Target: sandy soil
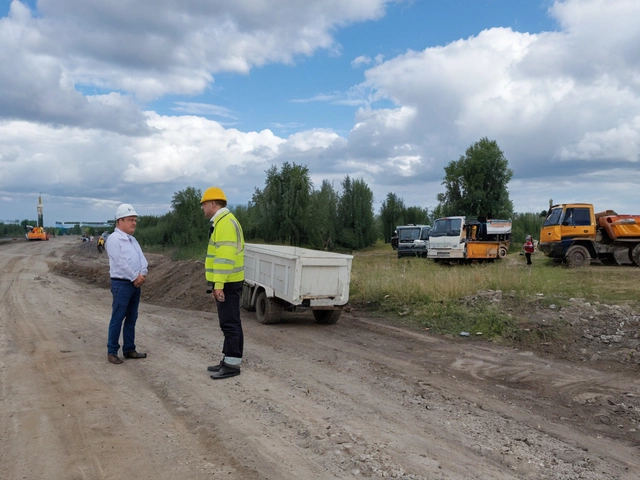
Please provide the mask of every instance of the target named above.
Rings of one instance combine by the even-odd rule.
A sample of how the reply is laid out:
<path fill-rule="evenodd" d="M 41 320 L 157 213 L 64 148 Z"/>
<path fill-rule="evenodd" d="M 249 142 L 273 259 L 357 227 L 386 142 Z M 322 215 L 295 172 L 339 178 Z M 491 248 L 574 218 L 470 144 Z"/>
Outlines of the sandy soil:
<path fill-rule="evenodd" d="M 561 310 L 529 304 L 532 327 L 562 317 L 575 333 L 561 344 L 551 341 L 525 349 L 502 346 L 475 339 L 441 337 L 351 310 L 336 325 L 317 325 L 310 314 L 287 314 L 282 324 L 260 325 L 252 313 L 243 312 L 246 342 L 244 367 L 240 377 L 213 382 L 205 368 L 219 361 L 222 339 L 211 303 L 204 294 L 203 265 L 193 262 L 172 263 L 157 255 L 149 255 L 151 268 L 143 296 L 137 330 L 138 350 L 150 354 L 146 360 L 127 360 L 120 366 L 106 362 L 106 334 L 111 302 L 106 255 L 99 257 L 94 244 L 80 244 L 77 239 L 59 237 L 47 242 L 16 241 L 0 245 L 0 439 L 0 476 L 4 479 L 247 479 L 343 479 L 366 478 L 432 479 L 632 479 L 640 478 L 640 368 L 632 355 L 638 350 L 638 317 L 622 307 L 588 304 L 577 299 L 575 307 Z M 505 301 L 505 308 L 525 308 L 508 304 L 508 294 L 489 293 L 490 301 Z M 467 301 L 484 301 L 484 294 Z"/>

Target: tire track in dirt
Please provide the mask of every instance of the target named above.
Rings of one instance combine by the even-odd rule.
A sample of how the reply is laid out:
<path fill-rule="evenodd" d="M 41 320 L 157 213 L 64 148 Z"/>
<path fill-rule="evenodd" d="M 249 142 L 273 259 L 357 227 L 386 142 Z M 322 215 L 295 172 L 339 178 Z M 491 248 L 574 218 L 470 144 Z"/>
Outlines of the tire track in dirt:
<path fill-rule="evenodd" d="M 25 398 L 33 405 L 38 393 L 50 410 L 47 419 L 64 433 L 47 433 L 52 441 L 64 441 L 77 428 L 83 431 L 85 445 L 82 454 L 62 451 L 64 460 L 53 460 L 57 471 L 106 479 L 133 470 L 150 478 L 227 478 L 231 479 L 370 478 L 435 479 L 620 480 L 635 479 L 639 468 L 638 449 L 632 436 L 619 433 L 616 425 L 592 426 L 584 419 L 563 416 L 575 410 L 589 415 L 593 399 L 618 402 L 620 394 L 639 392 L 637 380 L 626 374 L 608 376 L 596 370 L 484 342 L 463 342 L 391 325 L 357 314 L 345 314 L 337 325 L 318 326 L 310 315 L 288 314 L 280 325 L 258 325 L 253 314 L 243 312 L 247 352 L 241 377 L 217 383 L 209 379 L 205 365 L 217 363 L 222 340 L 214 313 L 151 305 L 152 294 L 142 303 L 136 341 L 150 358 L 112 367 L 104 358 L 110 298 L 109 291 L 41 273 L 35 287 L 53 310 L 66 313 L 64 318 L 39 317 L 42 335 L 61 351 L 43 350 L 57 354 L 52 376 L 68 376 L 49 384 L 41 377 L 46 361 L 23 373 L 38 380 Z M 199 270 L 192 264 L 164 264 L 156 257 L 149 277 L 148 294 L 162 292 L 162 305 L 181 306 L 185 300 L 202 311 L 204 302 L 185 298 L 201 294 Z M 3 438 L 17 439 L 26 452 L 10 451 L 7 455 L 48 454 L 44 442 L 33 447 L 1 422 Z M 60 413 L 70 413 L 50 401 L 71 396 L 76 425 Z M 0 468 L 17 473 L 17 466 L 0 453 Z M 89 269 L 103 268 L 104 259 L 85 258 Z M 22 307 L 26 312 L 42 304 L 25 296 Z M 50 259 L 52 249 L 45 248 L 41 254 Z M 4 390 L 16 402 L 16 392 Z M 37 337 L 28 327 L 23 334 Z M 6 368 L 15 375 L 15 363 Z M 85 251 L 74 247 L 74 255 Z"/>
<path fill-rule="evenodd" d="M 148 461 L 158 454 L 171 458 L 175 453 L 148 442 L 139 442 L 137 438 L 140 433 L 136 424 L 146 417 L 148 425 L 154 425 L 153 419 L 166 417 L 161 404 L 149 394 L 131 395 L 138 380 L 136 371 L 107 371 L 106 352 L 99 356 L 104 361 L 99 363 L 87 361 L 87 342 L 94 343 L 95 329 L 90 325 L 82 325 L 83 320 L 104 317 L 109 304 L 101 298 L 96 306 L 80 286 L 65 279 L 51 278 L 46 274 L 47 266 L 37 255 L 20 257 L 5 264 L 1 291 L 5 292 L 1 311 L 6 333 L 3 343 L 5 367 L 2 373 L 3 411 L 13 412 L 2 421 L 2 437 L 12 440 L 2 454 L 3 471 L 12 473 L 9 478 L 113 478 L 115 472 L 125 471 L 134 472 L 139 465 L 144 465 L 149 478 L 205 478 L 209 475 L 201 472 L 196 475 L 186 474 L 190 469 L 180 465 L 179 460 L 171 468 Z M 161 438 L 180 433 L 180 425 L 154 431 L 153 427 L 146 432 Z M 106 325 L 97 332 L 101 352 L 105 352 Z M 140 400 L 150 402 L 140 408 Z M 213 467 L 208 473 L 215 473 L 219 470 Z"/>

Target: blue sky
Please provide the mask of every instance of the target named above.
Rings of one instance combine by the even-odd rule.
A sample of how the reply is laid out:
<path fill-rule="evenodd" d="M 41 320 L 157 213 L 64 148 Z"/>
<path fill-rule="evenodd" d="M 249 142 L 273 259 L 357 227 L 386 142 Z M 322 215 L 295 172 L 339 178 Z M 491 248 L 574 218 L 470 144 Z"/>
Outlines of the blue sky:
<path fill-rule="evenodd" d="M 515 174 L 508 188 L 517 212 L 541 211 L 552 198 L 555 203 L 577 201 L 594 203 L 596 208 L 636 214 L 640 151 L 640 36 L 635 19 L 640 18 L 640 2 L 629 0 L 412 0 L 306 0 L 212 2 L 203 0 L 79 0 L 1 1 L 0 6 L 0 173 L 0 220 L 35 218 L 37 198 L 42 193 L 46 223 L 71 220 L 98 221 L 112 218 L 119 202 L 132 203 L 141 214 L 166 214 L 174 193 L 189 186 L 204 189 L 213 184 L 224 188 L 232 203 L 246 204 L 255 189 L 264 187 L 264 171 L 285 162 L 307 165 L 317 188 L 327 178 L 338 191 L 343 177 L 363 178 L 374 193 L 376 211 L 391 191 L 409 205 L 434 208 L 446 165 L 483 137 L 497 141 Z"/>

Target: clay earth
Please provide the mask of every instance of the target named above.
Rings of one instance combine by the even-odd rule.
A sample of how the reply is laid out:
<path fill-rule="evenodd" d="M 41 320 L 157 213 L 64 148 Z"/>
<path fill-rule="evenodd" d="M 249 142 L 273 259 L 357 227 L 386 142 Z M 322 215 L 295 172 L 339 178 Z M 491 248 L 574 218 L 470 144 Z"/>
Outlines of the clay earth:
<path fill-rule="evenodd" d="M 212 301 L 206 296 L 202 262 L 173 262 L 159 254 L 149 254 L 150 270 L 143 292 L 136 343 L 149 358 L 114 365 L 107 362 L 106 336 L 111 307 L 107 254 L 99 255 L 95 243 L 82 243 L 75 237 L 58 237 L 46 242 L 11 241 L 0 244 L 0 439 L 0 470 L 2 479 L 268 479 L 495 479 L 640 479 L 640 401 L 639 330 L 640 316 L 628 307 L 573 300 L 563 308 L 535 300 L 518 305 L 508 292 L 482 292 L 461 301 L 469 303 L 494 302 L 530 318 L 529 328 L 543 330 L 561 320 L 567 326 L 563 336 L 518 347 L 501 345 L 476 338 L 441 336 L 351 307 L 335 325 L 317 325 L 310 313 L 285 313 L 282 323 L 262 326 L 252 313 L 244 311 L 245 355 L 241 376 L 217 381 L 211 380 L 205 368 L 219 362 L 222 339 Z"/>

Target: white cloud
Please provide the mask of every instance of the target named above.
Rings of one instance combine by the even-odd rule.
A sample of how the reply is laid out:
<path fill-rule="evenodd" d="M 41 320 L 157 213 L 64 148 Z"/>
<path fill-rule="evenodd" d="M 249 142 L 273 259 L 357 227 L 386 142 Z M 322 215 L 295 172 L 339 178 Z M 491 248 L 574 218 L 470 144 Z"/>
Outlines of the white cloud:
<path fill-rule="evenodd" d="M 172 109 L 174 111 L 182 114 L 205 115 L 210 115 L 233 119 L 237 119 L 234 113 L 227 108 L 210 104 L 189 102 L 177 101 Z"/>
<path fill-rule="evenodd" d="M 35 184 L 67 209 L 74 199 L 90 212 L 101 212 L 126 199 L 151 213 L 163 213 L 171 193 L 188 186 L 223 185 L 240 204 L 248 200 L 256 187 L 263 187 L 264 170 L 287 161 L 309 166 L 315 184 L 326 178 L 338 185 L 345 175 L 366 180 L 379 202 L 394 191 L 410 205 L 435 206 L 444 166 L 464 153 L 466 148 L 485 136 L 498 142 L 515 173 L 510 192 L 519 211 L 538 211 L 547 207 L 547 200 L 608 202 L 601 192 L 606 185 L 618 206 L 601 205 L 623 211 L 635 203 L 640 152 L 640 35 L 640 2 L 633 0 L 557 0 L 548 12 L 558 20 L 559 30 L 534 34 L 492 27 L 464 39 L 391 57 L 362 55 L 351 62 L 352 67 L 369 65 L 363 81 L 344 92 L 331 91 L 291 102 L 359 105 L 350 134 L 342 137 L 330 129 L 309 128 L 282 139 L 269 130 L 244 132 L 202 117 L 211 116 L 234 120 L 238 113 L 214 104 L 174 100 L 174 111 L 183 115 L 172 117 L 141 111 L 138 102 L 170 95 L 196 95 L 209 88 L 221 72 L 247 74 L 255 67 L 277 62 L 290 64 L 319 50 L 341 51 L 331 34 L 352 22 L 381 19 L 385 2 L 381 0 L 327 0 L 258 2 L 243 0 L 233 2 L 40 0 L 35 15 L 20 1 L 12 1 L 10 15 L 0 20 L 0 207 L 4 211 L 7 198 L 32 200 Z"/>
<path fill-rule="evenodd" d="M 365 55 L 363 55 L 355 58 L 351 63 L 352 68 L 357 68 L 363 65 L 367 65 L 371 63 L 372 62 L 371 58 Z"/>

